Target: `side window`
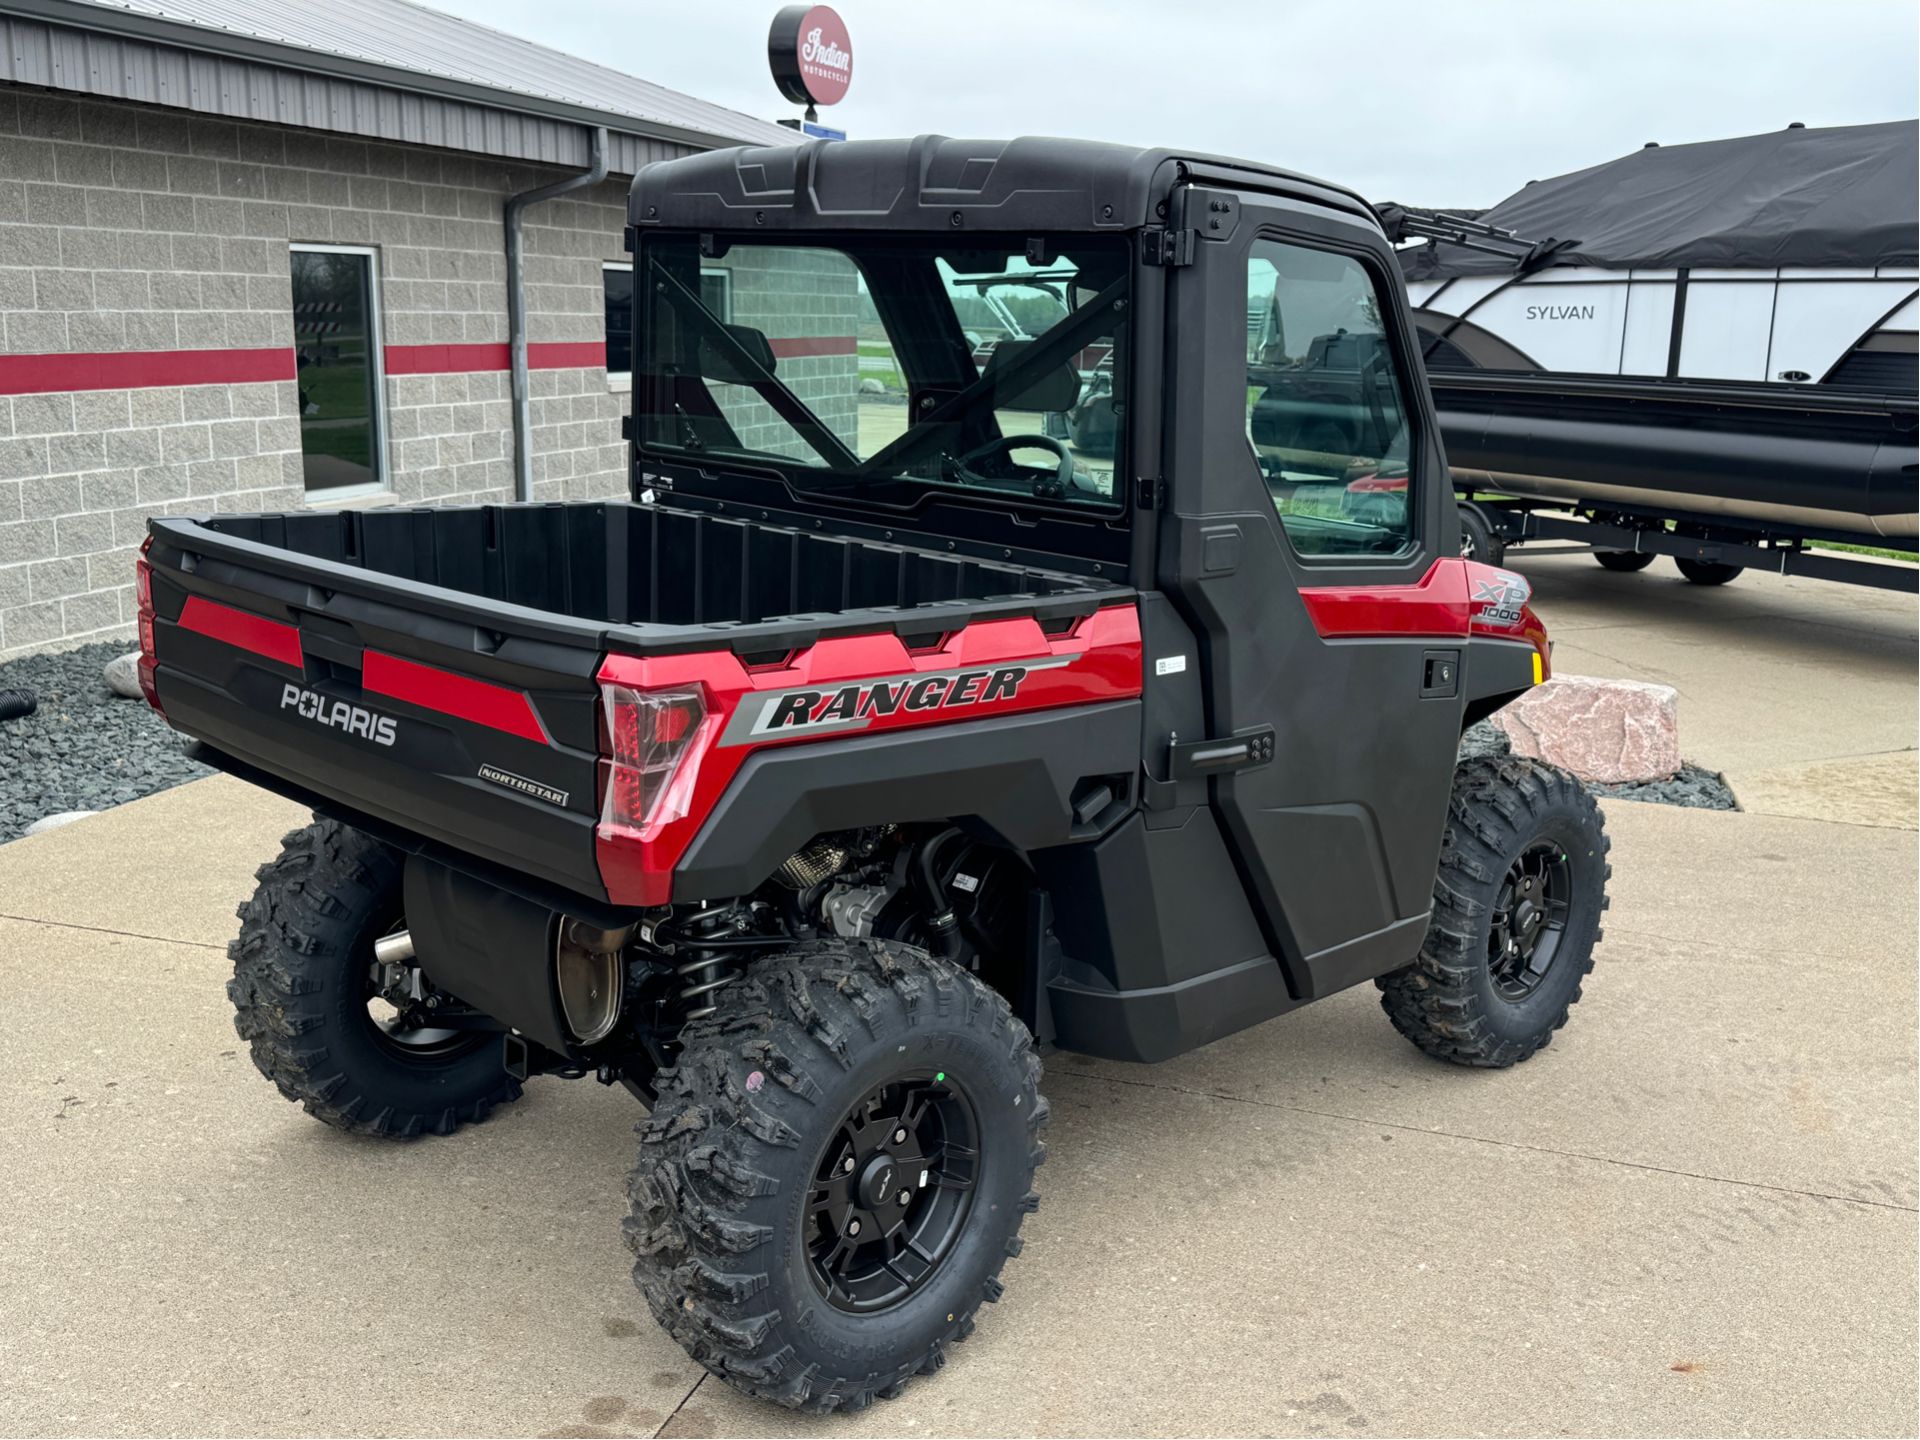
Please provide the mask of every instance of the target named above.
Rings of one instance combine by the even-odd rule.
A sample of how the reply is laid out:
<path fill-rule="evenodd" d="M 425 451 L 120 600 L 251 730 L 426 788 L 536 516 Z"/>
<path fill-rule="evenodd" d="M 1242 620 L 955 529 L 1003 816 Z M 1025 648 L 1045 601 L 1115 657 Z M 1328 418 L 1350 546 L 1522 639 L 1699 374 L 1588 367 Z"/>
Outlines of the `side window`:
<path fill-rule="evenodd" d="M 1352 257 L 1264 239 L 1253 246 L 1248 268 L 1247 435 L 1292 545 L 1302 555 L 1380 555 L 1400 552 L 1413 540 L 1411 445 L 1405 387 L 1382 323 L 1382 303 L 1370 272 Z"/>

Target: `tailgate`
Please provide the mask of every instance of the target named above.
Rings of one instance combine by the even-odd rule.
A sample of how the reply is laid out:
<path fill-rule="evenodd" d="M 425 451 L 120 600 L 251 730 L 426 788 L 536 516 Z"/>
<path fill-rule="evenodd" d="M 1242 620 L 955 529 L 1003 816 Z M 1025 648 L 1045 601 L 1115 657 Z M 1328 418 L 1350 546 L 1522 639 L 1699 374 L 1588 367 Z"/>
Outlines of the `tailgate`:
<path fill-rule="evenodd" d="M 569 892 L 605 900 L 595 849 L 600 626 L 331 563 L 220 534 L 183 520 L 157 520 L 150 549 L 157 693 L 168 722 L 225 757 L 280 782 L 288 790 Z"/>

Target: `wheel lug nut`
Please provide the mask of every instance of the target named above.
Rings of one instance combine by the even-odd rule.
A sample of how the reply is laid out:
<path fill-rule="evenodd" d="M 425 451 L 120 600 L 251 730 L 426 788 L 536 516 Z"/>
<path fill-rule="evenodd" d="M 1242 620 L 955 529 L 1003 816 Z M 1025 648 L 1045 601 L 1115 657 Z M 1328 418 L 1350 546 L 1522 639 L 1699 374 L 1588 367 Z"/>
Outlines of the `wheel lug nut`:
<path fill-rule="evenodd" d="M 911 1191 L 903 1188 L 898 1195 L 898 1204 L 904 1207 L 910 1203 L 911 1197 Z"/>
<path fill-rule="evenodd" d="M 895 1144 L 902 1143 L 907 1139 L 907 1130 L 903 1127 L 896 1129 L 893 1133 L 892 1139 Z"/>
<path fill-rule="evenodd" d="M 843 1161 L 841 1168 L 844 1174 L 851 1172 L 854 1168 L 855 1162 L 852 1156 L 848 1156 Z"/>
<path fill-rule="evenodd" d="M 852 1219 L 848 1221 L 847 1232 L 850 1235 L 859 1235 L 861 1228 L 861 1222 L 857 1219 Z"/>

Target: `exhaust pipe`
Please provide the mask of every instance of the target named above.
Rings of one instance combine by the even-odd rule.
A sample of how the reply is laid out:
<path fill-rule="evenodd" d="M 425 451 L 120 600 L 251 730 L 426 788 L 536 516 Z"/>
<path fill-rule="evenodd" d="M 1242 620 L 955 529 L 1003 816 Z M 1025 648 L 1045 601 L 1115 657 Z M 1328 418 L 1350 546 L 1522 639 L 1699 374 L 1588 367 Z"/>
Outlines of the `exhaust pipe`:
<path fill-rule="evenodd" d="M 376 960 L 383 965 L 404 966 L 416 959 L 416 950 L 410 931 L 404 929 L 376 940 L 373 947 Z"/>
<path fill-rule="evenodd" d="M 604 1039 L 618 1023 L 624 998 L 624 950 L 637 927 L 633 925 L 607 930 L 578 920 L 563 918 L 557 932 L 553 972 L 562 1014 L 576 1041 L 589 1045 Z"/>

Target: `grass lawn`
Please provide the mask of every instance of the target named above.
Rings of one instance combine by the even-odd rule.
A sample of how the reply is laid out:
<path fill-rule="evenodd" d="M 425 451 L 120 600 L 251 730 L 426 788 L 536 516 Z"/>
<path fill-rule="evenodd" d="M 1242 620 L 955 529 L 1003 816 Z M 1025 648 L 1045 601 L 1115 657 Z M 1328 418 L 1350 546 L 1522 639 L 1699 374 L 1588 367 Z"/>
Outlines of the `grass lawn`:
<path fill-rule="evenodd" d="M 859 375 L 862 380 L 875 379 L 891 390 L 904 391 L 907 387 L 891 345 L 884 341 L 858 341 L 857 346 Z"/>
<path fill-rule="evenodd" d="M 1920 561 L 1920 557 L 1913 552 L 1840 542 L 1815 541 L 1809 543 L 1809 548 L 1824 551 L 1848 553 L 1901 561 L 1911 564 Z"/>

